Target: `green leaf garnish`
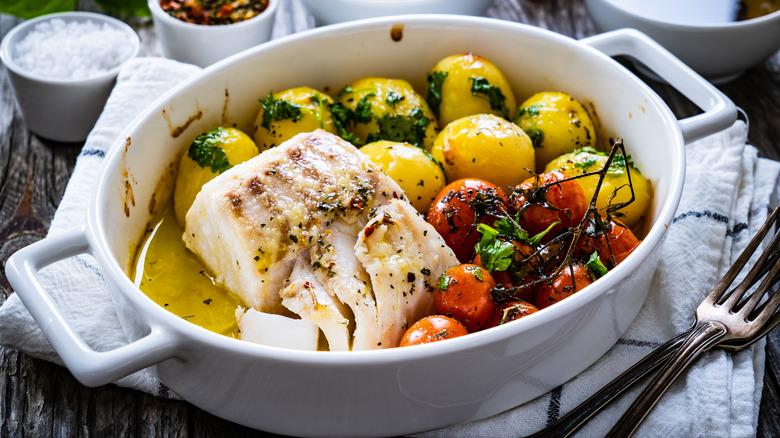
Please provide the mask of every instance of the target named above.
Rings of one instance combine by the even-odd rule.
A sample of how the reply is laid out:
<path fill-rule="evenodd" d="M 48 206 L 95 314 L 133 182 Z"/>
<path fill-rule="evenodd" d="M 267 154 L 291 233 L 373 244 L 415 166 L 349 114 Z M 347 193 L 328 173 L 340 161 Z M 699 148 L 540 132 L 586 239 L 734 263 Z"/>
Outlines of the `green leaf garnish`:
<path fill-rule="evenodd" d="M 540 129 L 534 127 L 527 129 L 526 133 L 532 141 L 532 146 L 535 148 L 543 148 L 542 144 L 544 140 L 544 131 Z"/>
<path fill-rule="evenodd" d="M 487 79 L 483 77 L 472 77 L 468 80 L 472 82 L 471 91 L 473 96 L 482 95 L 489 101 L 491 109 L 498 112 L 503 118 L 508 118 L 509 114 L 509 110 L 506 106 L 506 97 L 500 88 L 495 86 L 491 85 Z"/>
<path fill-rule="evenodd" d="M 387 98 L 385 100 L 386 104 L 390 105 L 391 107 L 395 107 L 396 104 L 404 100 L 405 98 L 404 96 L 400 94 L 393 91 L 390 91 Z"/>
<path fill-rule="evenodd" d="M 515 247 L 512 243 L 499 239 L 499 232 L 495 229 L 485 224 L 478 224 L 477 231 L 481 234 L 481 238 L 475 247 L 476 254 L 480 256 L 480 261 L 483 267 L 491 272 L 498 271 L 504 271 L 511 265 Z"/>
<path fill-rule="evenodd" d="M 590 168 L 598 162 L 597 157 L 609 157 L 608 153 L 602 152 L 590 147 L 585 147 L 573 150 L 574 155 L 578 161 L 574 164 L 576 168 L 582 168 L 584 172 L 588 172 Z M 626 172 L 627 165 L 630 166 L 634 173 L 641 175 L 641 173 L 633 162 L 630 154 L 625 156 L 621 153 L 615 154 L 606 175 L 613 177 L 622 176 Z M 580 157 L 580 155 L 585 155 L 585 157 Z"/>
<path fill-rule="evenodd" d="M 586 267 L 590 275 L 592 280 L 595 281 L 605 275 L 609 271 L 606 267 L 601 261 L 598 252 L 594 251 L 591 255 L 587 263 L 586 262 Z"/>
<path fill-rule="evenodd" d="M 212 172 L 219 174 L 233 167 L 221 146 L 227 131 L 220 127 L 198 136 L 189 147 L 187 155 L 202 168 L 210 168 Z"/>
<path fill-rule="evenodd" d="M 448 72 L 444 71 L 432 71 L 427 74 L 427 89 L 426 100 L 429 106 L 437 118 L 440 116 L 440 107 L 442 99 L 442 87 L 444 81 L 448 75 Z"/>
<path fill-rule="evenodd" d="M 280 121 L 289 119 L 300 120 L 304 115 L 301 111 L 304 107 L 286 100 L 280 99 L 275 99 L 271 90 L 266 98 L 259 98 L 263 111 L 262 121 L 260 125 L 267 130 L 271 129 L 270 125 L 272 121 Z"/>
<path fill-rule="evenodd" d="M 446 274 L 442 274 L 439 278 L 438 285 L 437 283 L 437 288 L 442 291 L 446 291 L 448 289 L 449 285 L 452 280 L 452 276 Z"/>
<path fill-rule="evenodd" d="M 423 146 L 427 127 L 432 121 L 424 115 L 423 111 L 418 108 L 414 108 L 410 116 L 385 114 L 376 119 L 379 131 L 369 135 L 367 139 L 367 143 L 380 140 L 386 140 L 398 142 L 405 142 L 419 147 Z"/>

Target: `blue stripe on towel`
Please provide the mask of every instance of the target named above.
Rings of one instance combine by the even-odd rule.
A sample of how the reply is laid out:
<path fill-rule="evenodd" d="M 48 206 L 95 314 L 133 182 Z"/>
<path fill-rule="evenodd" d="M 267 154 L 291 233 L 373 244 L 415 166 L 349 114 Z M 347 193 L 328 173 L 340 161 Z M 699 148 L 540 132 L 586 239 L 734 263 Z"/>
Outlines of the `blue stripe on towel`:
<path fill-rule="evenodd" d="M 728 223 L 728 216 L 718 213 L 714 213 L 708 210 L 705 210 L 700 212 L 696 211 L 689 211 L 681 214 L 677 216 L 673 219 L 672 223 L 676 223 L 680 220 L 690 217 L 694 217 L 698 218 L 705 217 L 711 218 L 717 221 L 722 222 Z"/>
<path fill-rule="evenodd" d="M 98 149 L 85 149 L 81 151 L 80 156 L 96 156 L 100 158 L 104 158 L 105 156 L 105 151 Z"/>
<path fill-rule="evenodd" d="M 729 219 L 728 216 L 719 213 L 715 213 L 708 210 L 702 211 L 689 211 L 676 216 L 671 223 L 675 223 L 679 221 L 690 217 L 701 218 L 710 218 L 719 222 L 728 223 Z M 747 223 L 742 222 L 735 224 L 733 229 L 727 231 L 727 236 L 732 237 L 748 229 L 749 227 Z"/>

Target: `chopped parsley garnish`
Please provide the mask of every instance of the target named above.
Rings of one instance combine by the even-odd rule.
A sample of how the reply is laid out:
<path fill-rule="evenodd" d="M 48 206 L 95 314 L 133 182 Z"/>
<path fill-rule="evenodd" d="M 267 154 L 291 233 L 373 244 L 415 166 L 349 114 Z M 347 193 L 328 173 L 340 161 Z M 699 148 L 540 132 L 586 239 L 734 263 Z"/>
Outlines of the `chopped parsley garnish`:
<path fill-rule="evenodd" d="M 359 145 L 362 143 L 358 137 L 348 132 L 347 127 L 351 124 L 364 123 L 368 123 L 373 119 L 372 106 L 369 99 L 377 95 L 371 92 L 362 97 L 354 110 L 345 105 L 339 101 L 336 102 L 330 107 L 339 136 L 345 140 L 355 145 Z M 353 90 L 350 86 L 346 86 L 339 92 L 339 97 L 349 93 L 353 93 L 366 90 Z"/>
<path fill-rule="evenodd" d="M 453 280 L 452 276 L 446 274 L 442 274 L 439 278 L 438 285 L 437 283 L 437 288 L 442 291 L 444 291 L 448 290 L 449 285 L 452 280 Z"/>
<path fill-rule="evenodd" d="M 444 329 L 436 333 L 431 336 L 432 340 L 433 341 L 437 341 L 445 339 L 449 337 L 451 333 L 446 329 Z"/>
<path fill-rule="evenodd" d="M 575 168 L 581 168 L 584 172 L 588 172 L 591 167 L 599 163 L 598 157 L 608 157 L 609 154 L 597 150 L 591 147 L 586 147 L 574 150 L 574 155 L 578 161 L 575 164 Z M 607 172 L 607 176 L 614 177 L 622 176 L 625 172 L 627 165 L 631 167 L 636 174 L 642 174 L 634 164 L 630 155 L 625 156 L 617 152 L 614 156 Z M 586 155 L 582 159 L 580 155 Z"/>
<path fill-rule="evenodd" d="M 538 116 L 540 112 L 540 108 L 546 106 L 542 103 L 536 103 L 538 104 L 533 104 L 528 107 L 527 107 L 526 111 L 530 117 L 534 117 Z"/>
<path fill-rule="evenodd" d="M 217 128 L 197 137 L 189 147 L 187 155 L 202 168 L 210 168 L 213 173 L 222 173 L 232 167 L 224 151 L 221 146 L 227 133 L 225 129 L 221 128 Z"/>
<path fill-rule="evenodd" d="M 272 121 L 280 121 L 289 119 L 296 120 L 301 119 L 304 115 L 301 110 L 304 107 L 286 100 L 280 99 L 274 99 L 273 92 L 269 92 L 268 98 L 259 98 L 263 111 L 262 123 L 259 125 L 268 130 L 272 129 L 270 125 Z"/>
<path fill-rule="evenodd" d="M 489 272 L 500 271 L 504 271 L 511 265 L 515 247 L 511 242 L 499 239 L 499 233 L 496 229 L 484 224 L 479 224 L 476 229 L 481 235 L 481 239 L 475 246 L 476 254 L 480 256 L 480 262 Z"/>
<path fill-rule="evenodd" d="M 480 282 L 484 281 L 482 272 L 481 268 L 477 267 L 476 267 L 472 269 L 473 276 L 474 275 Z"/>
<path fill-rule="evenodd" d="M 404 96 L 400 94 L 393 91 L 389 91 L 391 92 L 389 94 L 385 101 L 389 106 L 394 107 L 398 103 L 404 100 L 405 98 Z"/>
<path fill-rule="evenodd" d="M 377 118 L 378 132 L 372 133 L 367 138 L 367 143 L 380 140 L 387 140 L 399 142 L 405 142 L 419 147 L 423 146 L 427 127 L 432 121 L 424 115 L 423 111 L 418 108 L 414 108 L 410 116 L 385 114 Z"/>
<path fill-rule="evenodd" d="M 585 173 L 589 172 L 591 168 L 597 164 L 598 164 L 598 160 L 593 157 L 589 157 L 585 159 L 577 162 L 574 165 L 575 168 L 581 168 L 584 173 Z"/>
<path fill-rule="evenodd" d="M 312 95 L 310 99 L 312 103 L 318 105 L 318 109 L 315 115 L 318 121 L 319 128 L 324 128 L 323 116 L 325 107 L 328 105 L 328 102 L 317 94 Z"/>
<path fill-rule="evenodd" d="M 352 120 L 356 123 L 368 123 L 372 120 L 373 114 L 371 110 L 371 103 L 369 99 L 375 96 L 375 93 L 369 93 L 360 99 L 357 105 L 355 111 L 354 109 L 350 115 Z"/>
<path fill-rule="evenodd" d="M 527 130 L 526 133 L 532 141 L 532 146 L 535 148 L 543 148 L 542 144 L 544 140 L 544 132 L 540 129 L 534 127 Z"/>
<path fill-rule="evenodd" d="M 598 252 L 594 251 L 591 255 L 587 263 L 586 262 L 586 267 L 593 281 L 595 281 L 605 275 L 609 271 L 606 267 L 601 261 L 599 257 Z"/>
<path fill-rule="evenodd" d="M 472 77 L 468 79 L 472 82 L 471 88 L 471 92 L 473 96 L 482 95 L 489 101 L 491 109 L 498 112 L 502 117 L 507 118 L 509 117 L 509 110 L 506 106 L 506 97 L 499 87 L 491 85 L 487 79 L 483 77 Z"/>
<path fill-rule="evenodd" d="M 446 71 L 432 71 L 427 74 L 427 88 L 426 101 L 437 118 L 440 116 L 440 107 L 442 99 L 442 89 L 443 83 L 448 74 Z"/>

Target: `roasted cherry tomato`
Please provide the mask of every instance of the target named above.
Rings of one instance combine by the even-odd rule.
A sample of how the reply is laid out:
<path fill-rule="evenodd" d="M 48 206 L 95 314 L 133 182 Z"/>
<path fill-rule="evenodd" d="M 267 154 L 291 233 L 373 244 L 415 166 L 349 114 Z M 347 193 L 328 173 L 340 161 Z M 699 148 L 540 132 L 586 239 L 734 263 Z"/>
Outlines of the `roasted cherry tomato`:
<path fill-rule="evenodd" d="M 491 320 L 490 326 L 492 327 L 522 318 L 523 317 L 538 311 L 539 309 L 534 305 L 522 300 L 515 300 L 504 303 L 494 314 Z"/>
<path fill-rule="evenodd" d="M 497 284 L 501 286 L 508 291 L 512 291 L 511 294 L 514 298 L 531 302 L 535 299 L 538 287 L 534 286 L 519 287 L 517 286 L 527 285 L 538 279 L 544 262 L 541 257 L 531 245 L 525 242 L 515 240 L 511 242 L 514 248 L 511 258 L 512 262 L 506 270 L 495 270 L 490 272 Z M 474 259 L 473 264 L 486 267 L 478 253 Z"/>
<path fill-rule="evenodd" d="M 574 294 L 593 282 L 586 267 L 581 264 L 566 265 L 555 278 L 549 283 L 545 282 L 541 286 L 534 304 L 539 309 L 545 308 Z"/>
<path fill-rule="evenodd" d="M 491 295 L 491 290 L 497 285 L 489 271 L 477 265 L 471 264 L 461 264 L 448 269 L 440 278 L 434 293 L 434 305 L 437 313 L 452 317 L 462 322 L 471 333 L 487 327 L 491 318 L 497 307 Z"/>
<path fill-rule="evenodd" d="M 581 186 L 572 180 L 564 180 L 569 177 L 558 170 L 530 177 L 514 190 L 513 206 L 519 214 L 518 223 L 531 235 L 535 235 L 545 230 L 557 220 L 561 223 L 552 228 L 547 236 L 553 237 L 561 227 L 577 227 L 587 211 L 587 203 Z"/>
<path fill-rule="evenodd" d="M 474 254 L 474 247 L 481 237 L 476 228 L 479 223 L 492 224 L 497 218 L 490 213 L 507 209 L 508 199 L 498 187 L 488 182 L 482 180 L 469 178 L 455 181 L 446 186 L 434 200 L 426 216 L 426 220 L 432 224 L 461 262 L 470 262 Z"/>
<path fill-rule="evenodd" d="M 585 229 L 576 246 L 577 251 L 576 255 L 586 260 L 594 251 L 598 253 L 601 261 L 609 270 L 620 263 L 639 245 L 640 241 L 629 228 L 622 224 L 613 220 L 609 222 L 604 222 L 604 230 L 598 230 L 595 224 L 589 224 Z M 612 258 L 614 255 L 614 263 Z"/>
<path fill-rule="evenodd" d="M 421 319 L 412 325 L 404 334 L 400 342 L 399 347 L 423 344 L 435 342 L 468 334 L 468 332 L 464 325 L 452 318 L 441 315 L 433 315 Z"/>

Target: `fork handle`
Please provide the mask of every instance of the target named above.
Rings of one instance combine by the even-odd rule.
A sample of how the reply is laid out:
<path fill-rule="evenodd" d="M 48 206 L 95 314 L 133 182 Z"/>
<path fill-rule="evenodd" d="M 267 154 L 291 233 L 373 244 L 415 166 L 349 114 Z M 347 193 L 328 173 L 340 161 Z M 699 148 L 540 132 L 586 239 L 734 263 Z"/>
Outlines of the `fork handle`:
<path fill-rule="evenodd" d="M 717 344 L 728 332 L 726 326 L 716 321 L 704 320 L 698 323 L 674 356 L 667 362 L 661 370 L 618 421 L 607 436 L 614 437 L 630 437 L 672 384 L 697 358 Z"/>
<path fill-rule="evenodd" d="M 677 351 L 693 328 L 693 326 L 665 343 L 659 346 L 590 397 L 555 422 L 526 438 L 565 438 L 570 436 L 612 401 L 647 375 L 661 366 Z"/>

